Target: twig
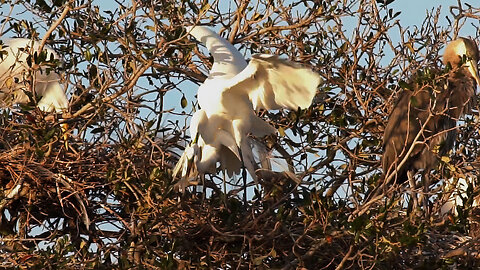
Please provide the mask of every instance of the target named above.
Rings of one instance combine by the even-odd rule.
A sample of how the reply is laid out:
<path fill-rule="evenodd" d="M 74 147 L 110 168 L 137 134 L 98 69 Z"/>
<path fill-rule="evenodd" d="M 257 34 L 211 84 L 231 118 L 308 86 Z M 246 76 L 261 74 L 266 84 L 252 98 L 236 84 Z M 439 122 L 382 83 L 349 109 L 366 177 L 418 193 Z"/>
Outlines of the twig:
<path fill-rule="evenodd" d="M 351 245 L 348 252 L 347 253 L 342 260 L 337 266 L 335 269 L 338 270 L 342 269 L 344 265 L 349 258 L 353 250 L 353 245 Z"/>
<path fill-rule="evenodd" d="M 66 4 L 66 6 L 63 11 L 60 15 L 58 19 L 53 23 L 47 31 L 42 39 L 38 48 L 38 50 L 40 53 L 43 49 L 43 48 L 45 45 L 48 38 L 51 34 L 58 26 L 66 16 L 67 14 L 71 9 L 70 4 L 72 3 L 70 2 Z"/>

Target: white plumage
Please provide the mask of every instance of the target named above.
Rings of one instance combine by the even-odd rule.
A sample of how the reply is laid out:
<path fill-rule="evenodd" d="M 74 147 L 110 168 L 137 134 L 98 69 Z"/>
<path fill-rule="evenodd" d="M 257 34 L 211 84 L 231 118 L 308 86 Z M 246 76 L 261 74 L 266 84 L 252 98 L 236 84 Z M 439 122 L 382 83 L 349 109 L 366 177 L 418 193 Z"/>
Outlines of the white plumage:
<path fill-rule="evenodd" d="M 29 103 L 29 98 L 26 92 L 30 90 L 28 81 L 29 71 L 27 60 L 30 54 L 33 63 L 33 54 L 38 51 L 39 43 L 29 39 L 19 38 L 14 38 L 6 41 L 0 51 L 2 58 L 0 58 L 0 106 L 5 107 L 20 103 Z M 54 111 L 60 113 L 68 108 L 68 101 L 60 81 L 59 75 L 52 70 L 46 70 L 52 67 L 41 66 L 33 75 L 34 81 L 32 86 L 37 96 L 41 97 L 37 105 L 39 109 L 45 112 L 50 112 Z M 47 52 L 47 61 L 53 58 L 59 59 L 54 50 L 48 46 L 44 46 L 43 50 Z"/>
<path fill-rule="evenodd" d="M 309 107 L 315 94 L 320 81 L 320 76 L 311 70 L 291 61 L 281 59 L 273 55 L 258 54 L 253 56 L 248 64 L 238 50 L 230 43 L 209 28 L 204 26 L 187 27 L 188 32 L 207 47 L 214 59 L 214 63 L 205 82 L 199 87 L 197 97 L 201 109 L 195 113 L 191 120 L 190 131 L 193 140 L 183 154 L 174 170 L 174 177 L 181 171 L 181 180 L 178 186 L 183 187 L 200 173 L 216 173 L 218 161 L 221 167 L 229 175 L 238 173 L 243 164 L 253 179 L 256 179 L 255 171 L 256 165 L 252 150 L 249 134 L 259 137 L 275 133 L 276 129 L 260 118 L 255 114 L 255 110 L 262 109 L 278 109 L 283 108 L 296 109 Z"/>

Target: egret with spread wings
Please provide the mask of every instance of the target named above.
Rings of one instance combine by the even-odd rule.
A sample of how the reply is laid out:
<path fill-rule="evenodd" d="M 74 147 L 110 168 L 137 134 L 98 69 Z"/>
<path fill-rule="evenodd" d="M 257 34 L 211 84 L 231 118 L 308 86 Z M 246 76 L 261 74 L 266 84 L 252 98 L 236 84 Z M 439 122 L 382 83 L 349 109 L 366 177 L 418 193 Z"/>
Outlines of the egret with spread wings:
<path fill-rule="evenodd" d="M 228 175 L 238 174 L 243 165 L 251 176 L 256 179 L 255 171 L 257 167 L 248 135 L 259 137 L 275 133 L 276 129 L 256 115 L 256 110 L 261 109 L 267 110 L 284 108 L 295 109 L 304 109 L 310 106 L 320 81 L 320 76 L 308 68 L 304 67 L 297 63 L 281 59 L 277 56 L 261 54 L 254 55 L 248 64 L 244 58 L 236 48 L 226 40 L 206 26 L 195 26 L 187 28 L 188 33 L 205 45 L 213 57 L 214 62 L 207 78 L 197 91 L 198 103 L 201 109 L 196 112 L 192 118 L 190 125 L 190 131 L 193 141 L 186 149 L 174 170 L 174 177 L 181 171 L 180 188 L 186 186 L 190 180 L 196 178 L 198 174 L 213 173 L 217 171 L 217 162 Z"/>

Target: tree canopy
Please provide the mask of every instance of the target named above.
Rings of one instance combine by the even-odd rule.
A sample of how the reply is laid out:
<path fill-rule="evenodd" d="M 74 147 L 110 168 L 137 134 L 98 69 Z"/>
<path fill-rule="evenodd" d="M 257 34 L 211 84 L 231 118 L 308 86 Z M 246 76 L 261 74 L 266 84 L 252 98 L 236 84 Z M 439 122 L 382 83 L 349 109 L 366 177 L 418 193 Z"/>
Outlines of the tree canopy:
<path fill-rule="evenodd" d="M 412 75 L 426 83 L 436 83 L 432 70 L 443 70 L 441 52 L 447 42 L 459 36 L 466 27 L 472 29 L 472 39 L 479 41 L 480 9 L 460 1 L 428 11 L 421 25 L 405 27 L 398 16 L 405 11 L 392 8 L 394 0 L 274 1 L 270 0 L 248 1 L 163 0 L 106 2 L 82 0 L 3 0 L 0 16 L 1 38 L 22 37 L 40 40 L 55 49 L 63 61 L 49 63 L 60 74 L 69 99 L 70 110 L 62 115 L 46 114 L 35 108 L 36 98 L 30 93 L 32 103 L 3 109 L 0 115 L 0 248 L 1 266 L 9 268 L 150 268 L 154 269 L 199 268 L 351 269 L 394 268 L 466 268 L 480 265 L 479 243 L 476 239 L 479 213 L 472 203 L 478 194 L 479 136 L 478 109 L 461 119 L 455 147 L 434 171 L 430 197 L 432 215 L 426 217 L 420 208 L 407 207 L 409 189 L 408 185 L 393 185 L 375 201 L 365 199 L 379 184 L 382 174 L 380 161 L 385 125 L 399 92 L 408 89 Z M 260 111 L 259 115 L 279 130 L 277 137 L 259 138 L 277 159 L 286 161 L 278 166 L 296 173 L 268 173 L 259 184 L 248 187 L 249 201 L 242 201 L 243 183 L 241 176 L 229 180 L 227 190 L 222 186 L 222 174 L 207 175 L 200 188 L 189 188 L 184 195 L 175 190 L 171 171 L 189 140 L 188 119 L 197 107 L 195 94 L 199 83 L 205 79 L 212 60 L 207 51 L 188 36 L 184 26 L 209 23 L 248 58 L 255 53 L 271 53 L 304 64 L 320 74 L 323 80 L 311 107 L 305 110 Z M 471 181 L 457 215 L 440 216 L 440 209 L 453 190 L 446 190 L 444 180 L 452 177 Z M 64 136 L 61 123 L 69 123 L 68 137 Z M 33 56 L 34 64 L 50 60 Z"/>

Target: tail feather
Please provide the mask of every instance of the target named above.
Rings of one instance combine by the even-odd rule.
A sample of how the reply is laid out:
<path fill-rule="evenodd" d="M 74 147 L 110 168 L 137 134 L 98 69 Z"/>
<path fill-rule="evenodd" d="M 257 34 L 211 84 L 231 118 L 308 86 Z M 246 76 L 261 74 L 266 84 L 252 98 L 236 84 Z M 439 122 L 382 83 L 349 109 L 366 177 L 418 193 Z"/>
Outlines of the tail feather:
<path fill-rule="evenodd" d="M 195 160 L 195 156 L 198 155 L 196 149 L 197 145 L 196 144 L 192 146 L 187 146 L 181 156 L 173 170 L 172 174 L 172 178 L 175 180 L 179 174 L 180 179 L 175 185 L 174 187 L 181 192 L 184 192 L 186 187 L 190 184 L 191 181 L 195 179 L 198 175 L 198 171 L 196 167 Z"/>

